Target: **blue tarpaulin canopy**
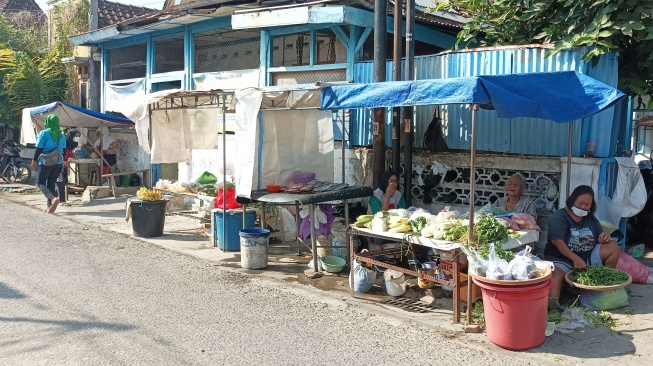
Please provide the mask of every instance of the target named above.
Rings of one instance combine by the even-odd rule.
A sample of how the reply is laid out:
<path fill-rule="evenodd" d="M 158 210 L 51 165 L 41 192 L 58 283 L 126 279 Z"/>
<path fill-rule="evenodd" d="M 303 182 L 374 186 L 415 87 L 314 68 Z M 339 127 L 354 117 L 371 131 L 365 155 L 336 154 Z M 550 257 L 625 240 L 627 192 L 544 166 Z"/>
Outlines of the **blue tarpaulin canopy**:
<path fill-rule="evenodd" d="M 54 102 L 45 105 L 29 108 L 24 108 L 22 116 L 22 122 L 21 143 L 36 143 L 36 133 L 44 128 L 44 121 L 48 114 L 54 114 L 58 116 L 61 128 L 79 128 L 118 127 L 129 128 L 135 124 L 129 119 L 97 112 L 89 110 L 63 102 Z"/>
<path fill-rule="evenodd" d="M 499 117 L 504 118 L 529 117 L 546 119 L 561 123 L 579 119 L 592 115 L 612 106 L 625 96 L 614 88 L 588 76 L 575 72 L 554 72 L 552 73 L 538 73 L 486 76 L 408 81 L 396 81 L 367 84 L 349 84 L 329 86 L 323 89 L 321 99 L 321 109 L 329 110 L 340 109 L 395 107 L 423 105 L 476 104 L 496 110 Z"/>

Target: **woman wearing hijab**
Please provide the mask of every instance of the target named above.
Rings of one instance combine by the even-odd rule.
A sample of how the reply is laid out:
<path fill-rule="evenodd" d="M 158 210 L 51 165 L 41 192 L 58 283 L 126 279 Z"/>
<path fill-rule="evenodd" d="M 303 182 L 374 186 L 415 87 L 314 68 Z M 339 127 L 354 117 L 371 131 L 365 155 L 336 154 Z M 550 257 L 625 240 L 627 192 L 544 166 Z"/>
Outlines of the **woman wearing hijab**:
<path fill-rule="evenodd" d="M 71 129 L 66 132 L 65 136 L 66 140 L 66 146 L 63 158 L 63 164 L 61 172 L 57 181 L 57 188 L 59 200 L 61 205 L 66 205 L 66 196 L 65 189 L 68 182 L 68 161 L 73 155 L 73 150 L 78 146 L 78 142 L 80 135 L 79 130 L 75 129 Z"/>
<path fill-rule="evenodd" d="M 34 158 L 31 164 L 32 169 L 35 170 L 38 163 L 39 169 L 37 183 L 38 187 L 46 197 L 48 206 L 45 212 L 52 213 L 55 211 L 59 203 L 59 199 L 54 194 L 56 186 L 56 181 L 62 168 L 64 151 L 66 147 L 66 137 L 60 132 L 59 119 L 55 114 L 49 114 L 44 121 L 45 129 L 38 134 Z"/>
<path fill-rule="evenodd" d="M 403 195 L 403 190 L 398 181 L 397 174 L 392 171 L 385 171 L 379 178 L 379 187 L 373 192 L 373 196 L 369 200 L 369 206 L 371 213 L 375 213 L 379 211 L 386 211 L 390 209 L 401 208 L 406 208 L 405 201 Z"/>

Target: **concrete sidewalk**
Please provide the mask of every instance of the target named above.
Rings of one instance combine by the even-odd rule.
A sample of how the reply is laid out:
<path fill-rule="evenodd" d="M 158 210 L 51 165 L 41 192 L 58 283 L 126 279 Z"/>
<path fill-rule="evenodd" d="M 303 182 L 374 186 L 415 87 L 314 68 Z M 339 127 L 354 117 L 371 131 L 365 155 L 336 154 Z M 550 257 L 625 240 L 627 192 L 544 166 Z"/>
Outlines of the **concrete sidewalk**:
<path fill-rule="evenodd" d="M 346 272 L 339 274 L 327 274 L 320 278 L 310 279 L 303 275 L 311 256 L 304 251 L 304 255 L 297 255 L 296 243 L 285 245 L 275 244 L 270 247 L 269 266 L 263 270 L 245 270 L 240 267 L 240 255 L 236 252 L 224 252 L 213 246 L 212 240 L 198 233 L 200 229 L 197 219 L 169 214 L 166 218 L 164 235 L 156 238 L 134 238 L 169 250 L 203 259 L 223 268 L 277 283 L 293 291 L 298 290 L 311 292 L 318 296 L 328 296 L 345 302 L 371 313 L 381 313 L 399 321 L 409 322 L 433 331 L 440 336 L 456 337 L 470 346 L 485 349 L 492 348 L 508 357 L 514 357 L 515 353 L 500 348 L 489 342 L 484 334 L 464 334 L 460 324 L 452 324 L 452 300 L 444 291 L 435 291 L 436 298 L 424 297 L 423 291 L 412 285 L 405 297 L 428 302 L 438 310 L 422 314 L 403 310 L 397 307 L 383 304 L 384 300 L 390 299 L 382 290 L 382 286 L 376 286 L 370 294 L 351 296 Z M 653 349 L 650 339 L 653 339 L 653 285 L 630 285 L 630 306 L 610 312 L 620 323 L 615 332 L 603 327 L 578 330 L 570 334 L 555 333 L 540 347 L 518 354 L 529 357 L 536 364 L 574 364 L 601 365 L 612 362 L 624 365 L 645 365 Z M 82 205 L 80 196 L 70 195 L 69 206 L 59 206 L 55 214 L 73 221 L 84 227 L 96 227 L 130 237 L 132 233 L 131 222 L 125 222 L 127 196 L 95 200 Z M 2 189 L 19 187 L 0 184 L 0 197 L 21 204 L 41 210 L 45 207 L 45 199 L 38 189 L 34 194 L 10 192 Z M 647 265 L 651 266 L 653 253 L 647 252 Z"/>

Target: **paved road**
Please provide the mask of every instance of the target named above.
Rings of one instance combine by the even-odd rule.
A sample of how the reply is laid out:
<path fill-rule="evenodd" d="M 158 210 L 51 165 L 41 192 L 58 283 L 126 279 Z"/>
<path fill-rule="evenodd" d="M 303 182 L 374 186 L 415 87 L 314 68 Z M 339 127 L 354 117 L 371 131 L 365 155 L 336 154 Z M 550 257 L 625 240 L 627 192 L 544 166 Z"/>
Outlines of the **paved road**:
<path fill-rule="evenodd" d="M 6 201 L 0 196 L 0 356 L 1 365 L 280 365 L 458 365 L 468 361 L 473 365 L 526 365 L 525 356 L 506 357 L 474 345 L 467 347 L 462 342 L 376 312 L 370 312 L 324 293 L 243 275 L 121 235 L 92 228 L 86 229 L 65 219 Z"/>

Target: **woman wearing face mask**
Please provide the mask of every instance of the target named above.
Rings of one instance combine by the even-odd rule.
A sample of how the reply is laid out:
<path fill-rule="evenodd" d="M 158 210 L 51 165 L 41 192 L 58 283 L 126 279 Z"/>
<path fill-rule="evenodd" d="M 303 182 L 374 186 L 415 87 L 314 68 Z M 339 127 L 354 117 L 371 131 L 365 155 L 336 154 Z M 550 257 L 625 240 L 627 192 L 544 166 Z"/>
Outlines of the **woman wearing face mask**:
<path fill-rule="evenodd" d="M 603 230 L 598 220 L 593 214 L 596 209 L 593 189 L 585 184 L 576 188 L 566 200 L 566 207 L 555 212 L 548 221 L 548 239 L 544 252 L 545 260 L 552 261 L 556 267 L 552 277 L 553 284 L 550 290 L 549 301 L 549 308 L 560 310 L 560 306 L 558 302 L 565 275 L 574 268 L 583 269 L 590 265 L 604 265 L 611 268 L 615 268 L 618 261 L 620 249 L 618 244 L 612 240 L 609 234 Z"/>
<path fill-rule="evenodd" d="M 68 161 L 73 155 L 73 151 L 78 145 L 80 134 L 79 130 L 75 129 L 70 129 L 65 133 L 66 141 L 66 147 L 64 152 L 62 172 L 57 180 L 57 191 L 60 203 L 64 205 L 68 205 L 66 201 L 65 187 L 66 187 L 68 180 Z"/>

